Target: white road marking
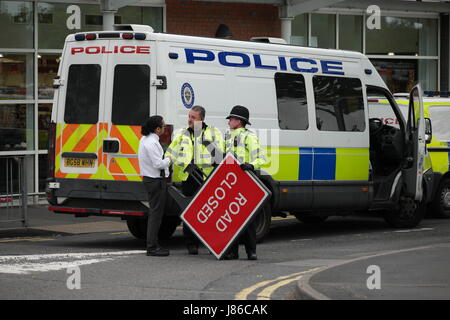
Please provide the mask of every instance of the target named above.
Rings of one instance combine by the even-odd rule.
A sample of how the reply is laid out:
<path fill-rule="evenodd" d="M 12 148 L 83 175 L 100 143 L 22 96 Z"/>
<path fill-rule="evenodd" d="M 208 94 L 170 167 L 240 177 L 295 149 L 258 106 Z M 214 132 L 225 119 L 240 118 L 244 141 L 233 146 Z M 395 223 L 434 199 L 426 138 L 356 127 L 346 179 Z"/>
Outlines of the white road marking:
<path fill-rule="evenodd" d="M 399 230 L 393 232 L 398 233 L 405 233 L 414 232 L 427 231 L 431 231 L 435 229 L 433 228 L 418 228 L 420 229 L 415 229 Z"/>
<path fill-rule="evenodd" d="M 71 253 L 49 254 L 25 255 L 0 256 L 0 273 L 17 274 L 28 274 L 32 272 L 43 272 L 63 270 L 72 267 L 86 265 L 113 260 L 114 257 L 121 257 L 134 254 L 144 254 L 146 250 L 131 250 L 129 251 L 106 252 L 90 253 Z"/>

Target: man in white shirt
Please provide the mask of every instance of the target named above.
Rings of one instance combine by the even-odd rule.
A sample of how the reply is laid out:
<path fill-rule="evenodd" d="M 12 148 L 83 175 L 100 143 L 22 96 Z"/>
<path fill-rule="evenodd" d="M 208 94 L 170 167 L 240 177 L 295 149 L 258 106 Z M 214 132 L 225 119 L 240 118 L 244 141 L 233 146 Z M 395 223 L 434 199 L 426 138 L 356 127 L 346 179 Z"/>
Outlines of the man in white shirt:
<path fill-rule="evenodd" d="M 163 215 L 167 195 L 166 190 L 167 189 L 166 178 L 169 174 L 169 167 L 171 160 L 163 157 L 163 151 L 158 138 L 164 133 L 165 125 L 163 118 L 157 115 L 149 118 L 142 127 L 141 132 L 143 136 L 140 141 L 138 155 L 141 176 L 143 176 L 143 181 L 148 193 L 149 206 L 147 230 L 147 256 L 169 256 L 169 250 L 162 248 L 158 243 L 158 233 Z"/>

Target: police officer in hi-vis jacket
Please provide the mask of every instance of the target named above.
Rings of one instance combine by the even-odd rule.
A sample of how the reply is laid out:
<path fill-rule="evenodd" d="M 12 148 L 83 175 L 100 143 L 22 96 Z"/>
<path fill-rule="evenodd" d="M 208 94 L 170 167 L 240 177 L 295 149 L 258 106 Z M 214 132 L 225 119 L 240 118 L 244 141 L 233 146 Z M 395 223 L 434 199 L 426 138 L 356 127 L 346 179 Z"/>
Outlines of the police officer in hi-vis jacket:
<path fill-rule="evenodd" d="M 188 117 L 188 127 L 182 130 L 176 135 L 166 151 L 165 156 L 172 159 L 174 166 L 174 172 L 182 182 L 181 188 L 182 193 L 186 196 L 193 196 L 203 182 L 220 162 L 223 158 L 223 152 L 224 142 L 222 134 L 217 128 L 208 125 L 204 122 L 206 110 L 200 106 L 194 106 L 189 110 Z M 189 254 L 198 254 L 198 249 L 199 241 L 188 227 L 183 224 L 183 229 Z"/>
<path fill-rule="evenodd" d="M 266 155 L 260 146 L 259 140 L 254 133 L 246 129 L 246 124 L 250 125 L 249 118 L 249 111 L 245 106 L 236 105 L 232 109 L 227 119 L 229 119 L 228 123 L 230 131 L 225 135 L 225 153 L 232 152 L 237 159 L 241 162 L 241 168 L 244 170 L 259 170 L 267 161 Z M 238 251 L 238 245 L 240 240 L 244 243 L 248 259 L 253 260 L 257 260 L 256 249 L 256 226 L 253 218 L 241 235 L 240 239 L 237 238 L 223 258 L 227 260 L 239 258 Z"/>

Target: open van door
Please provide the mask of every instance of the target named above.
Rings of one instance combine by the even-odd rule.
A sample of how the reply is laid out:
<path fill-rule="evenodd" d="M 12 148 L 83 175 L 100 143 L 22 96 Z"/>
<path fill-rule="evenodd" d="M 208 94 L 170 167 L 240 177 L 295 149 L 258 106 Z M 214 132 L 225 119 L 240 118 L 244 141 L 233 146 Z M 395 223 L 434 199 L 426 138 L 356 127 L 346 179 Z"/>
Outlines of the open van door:
<path fill-rule="evenodd" d="M 417 201 L 421 202 L 424 196 L 422 181 L 424 172 L 424 162 L 426 154 L 425 120 L 424 115 L 424 111 L 421 86 L 418 83 L 411 91 L 408 112 L 407 132 L 410 149 L 408 161 L 411 165 L 404 169 L 403 171 L 405 186 L 404 195 L 408 196 Z"/>

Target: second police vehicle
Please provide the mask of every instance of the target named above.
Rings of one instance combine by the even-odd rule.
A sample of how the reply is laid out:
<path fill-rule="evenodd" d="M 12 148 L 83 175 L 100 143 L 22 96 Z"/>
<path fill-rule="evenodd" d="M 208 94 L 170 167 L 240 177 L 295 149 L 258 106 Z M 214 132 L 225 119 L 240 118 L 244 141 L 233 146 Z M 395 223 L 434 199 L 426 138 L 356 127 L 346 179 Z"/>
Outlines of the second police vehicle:
<path fill-rule="evenodd" d="M 187 111 L 194 105 L 204 106 L 207 112 L 206 122 L 226 132 L 227 124 L 225 118 L 233 105 L 244 105 L 250 110 L 252 129 L 257 133 L 270 161 L 269 165 L 263 168 L 262 180 L 272 193 L 270 202 L 258 216 L 258 239 L 269 231 L 271 217 L 292 214 L 302 221 L 322 220 L 331 215 L 343 215 L 356 212 L 381 211 L 388 222 L 395 227 L 413 227 L 423 218 L 425 201 L 431 198 L 432 172 L 426 161 L 425 121 L 420 86 L 410 92 L 407 117 L 403 116 L 394 98 L 367 57 L 355 52 L 292 46 L 265 39 L 268 43 L 256 41 L 243 41 L 154 33 L 151 27 L 138 25 L 118 25 L 113 32 L 95 31 L 69 35 L 66 40 L 55 86 L 49 154 L 50 163 L 47 195 L 51 211 L 82 216 L 96 215 L 117 216 L 126 219 L 131 233 L 140 239 L 146 236 L 147 195 L 141 180 L 137 154 L 142 122 L 151 115 L 161 114 L 170 129 L 160 142 L 169 144 L 174 131 L 187 126 Z M 398 126 L 385 125 L 379 118 L 370 118 L 368 99 L 375 96 L 386 98 L 387 105 L 398 121 Z M 168 201 L 159 237 L 169 237 L 179 223 L 179 209 L 174 201 Z"/>

